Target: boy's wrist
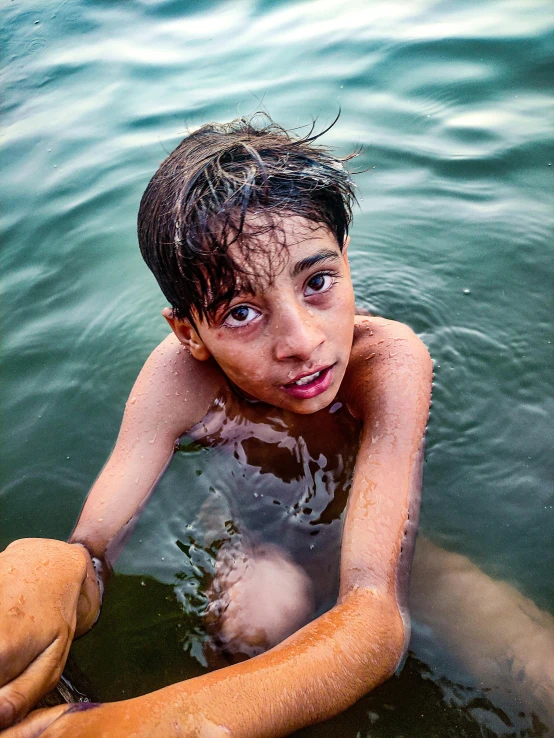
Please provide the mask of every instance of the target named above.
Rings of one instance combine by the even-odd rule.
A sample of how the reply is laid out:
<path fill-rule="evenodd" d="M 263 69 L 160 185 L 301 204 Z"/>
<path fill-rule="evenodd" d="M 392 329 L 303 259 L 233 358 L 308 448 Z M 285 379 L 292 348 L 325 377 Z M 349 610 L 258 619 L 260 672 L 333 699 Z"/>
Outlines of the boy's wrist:
<path fill-rule="evenodd" d="M 77 606 L 75 637 L 79 637 L 91 629 L 99 617 L 102 599 L 104 584 L 100 574 L 101 570 L 101 562 L 93 557 L 85 546 L 80 543 L 70 543 L 71 546 L 79 549 L 85 557 L 86 565 L 86 572 L 82 584 Z"/>

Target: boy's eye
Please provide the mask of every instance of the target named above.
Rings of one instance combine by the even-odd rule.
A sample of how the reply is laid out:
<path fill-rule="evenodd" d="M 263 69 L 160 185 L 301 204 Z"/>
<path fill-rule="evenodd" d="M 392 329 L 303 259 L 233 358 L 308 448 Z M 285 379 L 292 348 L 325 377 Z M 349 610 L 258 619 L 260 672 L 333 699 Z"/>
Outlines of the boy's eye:
<path fill-rule="evenodd" d="M 306 285 L 305 292 L 306 295 L 311 295 L 327 291 L 332 285 L 334 280 L 332 274 L 318 273 L 309 279 Z"/>
<path fill-rule="evenodd" d="M 237 327 L 247 325 L 259 315 L 259 312 L 253 308 L 246 305 L 238 305 L 231 310 L 227 315 L 224 321 L 224 325 L 231 327 Z"/>

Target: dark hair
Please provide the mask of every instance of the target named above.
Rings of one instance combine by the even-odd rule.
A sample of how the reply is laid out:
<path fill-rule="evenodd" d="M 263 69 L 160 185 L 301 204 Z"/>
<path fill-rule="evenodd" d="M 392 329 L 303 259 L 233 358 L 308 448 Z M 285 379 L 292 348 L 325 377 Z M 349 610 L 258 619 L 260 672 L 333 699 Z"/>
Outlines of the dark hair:
<path fill-rule="evenodd" d="M 178 318 L 212 320 L 220 307 L 229 303 L 240 289 L 250 291 L 262 278 L 270 281 L 278 266 L 280 250 L 271 253 L 271 266 L 254 256 L 261 251 L 260 236 L 282 237 L 282 221 L 285 216 L 300 216 L 317 228 L 324 227 L 335 236 L 341 251 L 348 231 L 355 199 L 352 180 L 342 165 L 354 155 L 336 159 L 328 149 L 314 143 L 322 134 L 313 135 L 314 126 L 306 136 L 299 137 L 277 125 L 265 113 L 223 124 L 209 123 L 187 136 L 165 160 L 149 183 L 141 201 L 138 217 L 138 236 L 141 253 Z M 228 249 L 234 244 L 233 257 Z M 286 246 L 283 237 L 277 243 Z"/>

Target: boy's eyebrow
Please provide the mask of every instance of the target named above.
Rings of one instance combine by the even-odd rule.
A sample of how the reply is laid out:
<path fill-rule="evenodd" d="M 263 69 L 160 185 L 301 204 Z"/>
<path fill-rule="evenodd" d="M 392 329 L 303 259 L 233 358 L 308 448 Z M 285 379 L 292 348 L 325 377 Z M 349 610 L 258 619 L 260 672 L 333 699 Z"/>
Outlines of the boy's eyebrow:
<path fill-rule="evenodd" d="M 323 250 L 301 260 L 295 264 L 292 270 L 292 276 L 296 277 L 302 272 L 323 261 L 331 259 L 336 260 L 340 260 L 340 255 L 334 250 L 326 249 L 328 250 Z"/>

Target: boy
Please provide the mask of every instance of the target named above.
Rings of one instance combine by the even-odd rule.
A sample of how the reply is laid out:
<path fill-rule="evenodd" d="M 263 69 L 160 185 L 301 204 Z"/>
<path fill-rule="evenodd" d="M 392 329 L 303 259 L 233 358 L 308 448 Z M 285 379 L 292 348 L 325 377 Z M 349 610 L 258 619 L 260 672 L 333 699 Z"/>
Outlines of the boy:
<path fill-rule="evenodd" d="M 185 432 L 204 445 L 247 426 L 278 428 L 296 452 L 307 442 L 311 459 L 331 457 L 343 438 L 360 437 L 342 535 L 339 594 L 334 607 L 314 620 L 314 584 L 286 549 L 246 538 L 239 550 L 223 546 L 210 592 L 217 647 L 231 661 L 254 654 L 257 657 L 126 702 L 38 712 L 13 730 L 13 735 L 138 736 L 279 736 L 342 711 L 394 672 L 408 647 L 409 623 L 406 607 L 408 574 L 417 523 L 424 437 L 431 392 L 432 363 L 425 347 L 408 327 L 379 318 L 356 316 L 347 255 L 353 191 L 343 165 L 308 137 L 296 139 L 271 122 L 259 127 L 242 120 L 224 126 L 206 125 L 185 139 L 160 167 L 143 196 L 139 214 L 139 244 L 170 305 L 163 313 L 172 331 L 146 362 L 130 395 L 115 449 L 90 493 L 69 544 L 35 540 L 14 542 L 0 557 L 5 606 L 0 613 L 0 632 L 10 635 L 2 664 L 0 703 L 2 726 L 21 718 L 58 679 L 73 636 L 87 631 L 98 617 L 103 583 L 137 516 L 172 457 L 177 439 Z"/>

